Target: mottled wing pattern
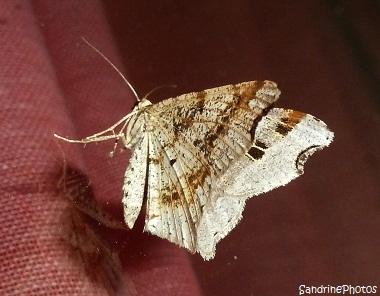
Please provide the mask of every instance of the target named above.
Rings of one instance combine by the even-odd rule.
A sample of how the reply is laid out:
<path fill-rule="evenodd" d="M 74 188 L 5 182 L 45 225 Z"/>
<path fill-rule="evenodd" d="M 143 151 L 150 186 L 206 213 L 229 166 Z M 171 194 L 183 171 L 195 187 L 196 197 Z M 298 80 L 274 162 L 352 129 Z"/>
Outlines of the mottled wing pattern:
<path fill-rule="evenodd" d="M 230 85 L 211 89 L 196 93 L 190 93 L 155 104 L 144 110 L 141 131 L 144 135 L 135 146 L 125 178 L 124 193 L 125 218 L 128 225 L 132 227 L 142 204 L 145 191 L 147 200 L 145 230 L 185 247 L 193 252 L 197 251 L 197 228 L 203 214 L 203 207 L 209 200 L 217 179 L 227 171 L 231 164 L 247 152 L 252 143 L 252 136 L 260 119 L 277 99 L 280 93 L 275 83 L 268 81 L 254 81 L 234 85 Z"/>
<path fill-rule="evenodd" d="M 140 213 L 143 204 L 146 187 L 148 170 L 148 159 L 149 137 L 148 133 L 142 133 L 141 138 L 135 145 L 125 174 L 123 188 L 124 195 L 123 196 L 122 202 L 124 206 L 124 218 L 127 225 L 132 230 L 136 220 Z"/>
<path fill-rule="evenodd" d="M 251 197 L 271 190 L 288 183 L 292 180 L 303 174 L 303 167 L 308 157 L 316 151 L 322 149 L 330 144 L 333 138 L 333 134 L 322 121 L 310 115 L 291 110 L 273 108 L 261 119 L 256 128 L 254 140 L 248 152 L 232 165 L 218 180 L 213 188 L 210 200 L 206 203 L 202 217 L 197 230 L 197 250 L 206 260 L 214 257 L 216 244 L 232 230 L 241 219 L 246 200 Z"/>

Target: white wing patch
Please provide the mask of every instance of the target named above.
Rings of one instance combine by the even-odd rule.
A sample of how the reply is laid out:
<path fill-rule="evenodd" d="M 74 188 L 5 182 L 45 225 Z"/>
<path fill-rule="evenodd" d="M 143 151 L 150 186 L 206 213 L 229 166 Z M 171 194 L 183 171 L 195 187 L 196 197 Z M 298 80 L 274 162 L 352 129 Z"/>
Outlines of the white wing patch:
<path fill-rule="evenodd" d="M 254 143 L 247 153 L 231 166 L 227 171 L 216 183 L 209 202 L 204 208 L 203 215 L 198 227 L 197 242 L 197 248 L 202 257 L 208 260 L 214 257 L 216 244 L 232 230 L 240 220 L 247 199 L 286 184 L 303 174 L 303 167 L 308 157 L 318 150 L 322 149 L 330 144 L 333 138 L 333 134 L 323 122 L 310 115 L 291 110 L 279 109 L 274 108 L 262 118 L 255 131 Z"/>
<path fill-rule="evenodd" d="M 69 142 L 86 143 L 112 139 L 121 139 L 125 147 L 134 149 L 125 176 L 123 189 L 124 195 L 123 199 L 125 222 L 132 229 L 142 207 L 146 196 L 146 213 L 144 230 L 182 246 L 193 252 L 199 252 L 206 260 L 214 257 L 216 244 L 232 230 L 240 220 L 246 199 L 285 184 L 303 173 L 303 165 L 309 155 L 329 144 L 333 136 L 324 123 L 307 114 L 285 109 L 270 109 L 280 94 L 276 84 L 269 81 L 253 81 L 233 85 L 229 85 L 168 99 L 154 105 L 144 98 L 132 112 L 107 130 L 78 141 L 56 136 Z M 121 132 L 115 133 L 115 129 L 122 124 Z"/>

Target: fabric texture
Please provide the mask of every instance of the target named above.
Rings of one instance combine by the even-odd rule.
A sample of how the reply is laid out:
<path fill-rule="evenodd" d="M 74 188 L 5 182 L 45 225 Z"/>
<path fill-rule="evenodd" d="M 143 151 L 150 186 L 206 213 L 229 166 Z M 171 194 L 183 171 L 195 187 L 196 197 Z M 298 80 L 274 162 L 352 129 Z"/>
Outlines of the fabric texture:
<path fill-rule="evenodd" d="M 63 159 L 71 167 L 87 176 L 98 203 L 122 220 L 121 192 L 124 171 L 128 162 L 129 152 L 119 153 L 113 159 L 107 156 L 113 148 L 113 143 L 87 146 L 85 150 L 81 145 L 72 145 L 58 141 L 52 135 L 56 133 L 74 138 L 89 135 L 109 126 L 129 112 L 135 101 L 128 88 L 118 75 L 103 59 L 81 40 L 81 35 L 90 41 L 96 40 L 96 46 L 125 73 L 119 61 L 101 4 L 97 1 L 66 1 L 62 2 L 40 1 L 1 1 L 0 6 L 0 35 L 2 39 L 0 50 L 0 92 L 1 106 L 0 111 L 1 131 L 0 168 L 1 172 L 0 193 L 2 208 L 0 216 L 1 229 L 0 240 L 0 295 L 107 295 L 108 291 L 101 282 L 94 281 L 86 273 L 82 262 L 73 259 L 75 255 L 64 232 L 69 221 L 65 215 L 68 204 L 57 187 L 63 171 Z M 127 284 L 124 292 L 113 291 L 118 295 L 198 295 L 198 289 L 187 252 L 167 242 L 142 232 L 141 220 L 135 230 L 117 232 L 104 228 L 103 235 L 108 236 L 120 255 L 123 272 L 122 276 Z"/>

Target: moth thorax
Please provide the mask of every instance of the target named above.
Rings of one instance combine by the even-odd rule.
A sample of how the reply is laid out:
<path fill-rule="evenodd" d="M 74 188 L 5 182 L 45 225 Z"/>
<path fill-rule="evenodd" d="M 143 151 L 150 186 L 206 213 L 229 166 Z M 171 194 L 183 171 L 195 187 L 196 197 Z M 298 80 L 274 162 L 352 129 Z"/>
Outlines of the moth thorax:
<path fill-rule="evenodd" d="M 132 112 L 133 114 L 130 118 L 126 127 L 123 142 L 126 148 L 131 148 L 144 136 L 144 132 L 146 125 L 146 118 L 145 109 L 152 105 L 150 101 L 146 99 L 142 99 L 134 108 Z"/>

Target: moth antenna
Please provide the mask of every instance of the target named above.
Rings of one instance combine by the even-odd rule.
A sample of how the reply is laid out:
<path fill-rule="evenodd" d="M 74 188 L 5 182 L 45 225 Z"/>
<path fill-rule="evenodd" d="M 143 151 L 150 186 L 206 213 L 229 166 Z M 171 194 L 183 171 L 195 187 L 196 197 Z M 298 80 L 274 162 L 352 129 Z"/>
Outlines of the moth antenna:
<path fill-rule="evenodd" d="M 166 84 L 168 85 L 164 85 L 158 86 L 149 91 L 143 98 L 144 99 L 145 99 L 150 95 L 157 90 L 161 88 L 168 87 L 176 88 L 178 86 L 174 84 Z"/>
<path fill-rule="evenodd" d="M 111 65 L 122 78 L 131 90 L 135 97 L 138 103 L 139 102 L 141 101 L 135 90 L 131 84 L 121 72 L 106 56 L 99 50 L 89 42 L 82 36 L 82 40 L 96 52 L 108 63 Z"/>

